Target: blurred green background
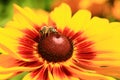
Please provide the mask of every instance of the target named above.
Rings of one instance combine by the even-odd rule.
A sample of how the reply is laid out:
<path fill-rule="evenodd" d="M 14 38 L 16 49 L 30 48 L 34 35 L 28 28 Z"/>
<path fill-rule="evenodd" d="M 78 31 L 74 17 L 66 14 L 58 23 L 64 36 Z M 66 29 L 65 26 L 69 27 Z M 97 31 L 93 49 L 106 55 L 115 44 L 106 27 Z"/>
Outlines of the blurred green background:
<path fill-rule="evenodd" d="M 21 6 L 22 7 L 26 6 L 37 9 L 43 9 L 49 11 L 50 11 L 50 6 L 53 0 L 0 0 L 0 27 L 3 27 L 5 23 L 11 19 L 13 14 L 13 3 L 15 3 Z"/>

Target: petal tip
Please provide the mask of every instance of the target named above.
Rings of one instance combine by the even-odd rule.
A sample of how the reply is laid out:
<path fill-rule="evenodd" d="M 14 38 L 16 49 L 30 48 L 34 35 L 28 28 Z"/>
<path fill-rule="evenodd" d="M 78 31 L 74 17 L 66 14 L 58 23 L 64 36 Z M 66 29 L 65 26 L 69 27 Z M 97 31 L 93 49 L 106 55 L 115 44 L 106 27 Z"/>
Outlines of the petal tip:
<path fill-rule="evenodd" d="M 71 9 L 69 5 L 65 3 L 61 3 L 58 7 L 55 7 L 60 9 L 63 10 L 67 9 L 65 10 L 71 10 Z"/>
<path fill-rule="evenodd" d="M 18 5 L 14 3 L 13 5 L 14 13 L 20 13 L 22 10 L 22 8 Z"/>
<path fill-rule="evenodd" d="M 78 11 L 78 12 L 87 14 L 87 15 L 91 16 L 92 15 L 90 11 L 83 9 L 79 10 Z"/>

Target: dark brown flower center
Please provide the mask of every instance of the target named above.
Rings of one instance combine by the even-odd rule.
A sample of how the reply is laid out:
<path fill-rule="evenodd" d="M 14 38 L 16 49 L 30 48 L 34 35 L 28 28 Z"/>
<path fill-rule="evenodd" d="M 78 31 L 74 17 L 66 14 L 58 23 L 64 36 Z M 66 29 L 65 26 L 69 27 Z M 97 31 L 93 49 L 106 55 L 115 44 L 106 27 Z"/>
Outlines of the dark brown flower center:
<path fill-rule="evenodd" d="M 66 37 L 58 33 L 50 33 L 47 35 L 43 35 L 40 40 L 38 47 L 38 50 L 41 56 L 46 60 L 50 62 L 59 62 L 64 61 L 68 59 L 72 56 L 73 50 L 73 46 L 71 41 Z"/>

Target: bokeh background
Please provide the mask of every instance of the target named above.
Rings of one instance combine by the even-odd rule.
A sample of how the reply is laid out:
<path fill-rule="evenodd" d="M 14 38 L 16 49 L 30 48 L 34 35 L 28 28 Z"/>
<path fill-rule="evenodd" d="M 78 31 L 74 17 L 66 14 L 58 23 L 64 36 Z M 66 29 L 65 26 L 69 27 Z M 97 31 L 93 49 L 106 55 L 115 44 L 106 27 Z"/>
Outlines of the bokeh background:
<path fill-rule="evenodd" d="M 43 9 L 49 12 L 55 8 L 53 7 L 59 6 L 62 2 L 63 4 L 63 2 L 68 4 L 71 7 L 73 14 L 78 10 L 81 9 L 85 9 L 89 10 L 92 14 L 92 16 L 98 16 L 100 17 L 109 19 L 110 22 L 115 21 L 120 21 L 120 0 L 0 0 L 0 27 L 4 27 L 7 22 L 12 19 L 13 13 L 13 4 L 17 4 L 22 7 L 23 7 L 27 6 L 34 9 Z M 18 75 L 8 80 L 21 80 L 24 75 L 28 73 L 26 72 L 23 73 Z M 119 80 L 120 80 L 120 79 L 116 79 Z"/>
<path fill-rule="evenodd" d="M 8 21 L 12 18 L 13 14 L 13 4 L 17 4 L 22 7 L 27 6 L 34 9 L 43 9 L 47 11 L 50 11 L 50 7 L 53 1 L 54 0 L 0 0 L 0 26 L 3 27 L 7 21 Z"/>
<path fill-rule="evenodd" d="M 70 5 L 72 9 L 73 14 L 79 9 L 86 9 L 92 12 L 92 15 L 95 16 L 103 17 L 107 18 L 111 21 L 120 21 L 120 0 L 0 0 L 0 26 L 3 27 L 7 21 L 8 21 L 12 18 L 13 14 L 13 4 L 15 4 L 15 3 L 22 7 L 26 6 L 30 7 L 34 9 L 43 9 L 47 11 L 50 11 L 55 7 L 59 5 L 63 2 L 64 2 Z"/>

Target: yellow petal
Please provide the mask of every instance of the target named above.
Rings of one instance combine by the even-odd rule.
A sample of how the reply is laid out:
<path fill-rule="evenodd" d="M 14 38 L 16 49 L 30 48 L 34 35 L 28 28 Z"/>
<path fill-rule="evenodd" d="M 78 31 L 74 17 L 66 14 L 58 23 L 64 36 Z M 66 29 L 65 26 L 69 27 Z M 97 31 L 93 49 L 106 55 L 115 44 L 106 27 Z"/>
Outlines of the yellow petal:
<path fill-rule="evenodd" d="M 88 37 L 91 41 L 92 40 L 97 41 L 95 40 L 100 41 L 102 36 L 102 38 L 104 38 L 109 35 L 106 35 L 111 33 L 108 33 L 111 28 L 109 28 L 109 21 L 106 19 L 97 17 L 93 17 L 84 27 L 83 30 L 84 36 Z M 106 36 L 103 36 L 104 35 Z"/>
<path fill-rule="evenodd" d="M 9 54 L 9 51 L 11 53 L 15 52 L 16 48 L 16 47 L 13 46 L 17 46 L 18 42 L 16 40 L 12 38 L 12 35 L 11 37 L 9 36 L 10 32 L 9 34 L 10 30 L 8 33 L 7 31 L 5 35 L 4 32 L 6 30 L 0 30 L 0 48 L 5 52 Z M 8 47 L 9 49 L 10 50 L 7 49 Z M 13 33 L 13 32 L 12 31 L 12 33 Z M 18 35 L 19 35 L 19 34 L 18 33 Z M 14 36 L 14 38 L 15 38 L 15 37 Z"/>
<path fill-rule="evenodd" d="M 32 77 L 31 73 L 29 73 L 27 75 L 25 75 L 22 80 L 37 80 L 37 78 L 38 76 L 36 75 L 36 76 Z M 37 77 L 36 77 L 37 76 Z"/>
<path fill-rule="evenodd" d="M 5 26 L 5 28 L 11 28 L 9 29 L 13 28 L 11 29 L 16 29 L 20 31 L 23 30 L 29 29 L 30 30 L 35 30 L 34 26 L 35 28 L 35 23 L 34 25 L 28 22 L 30 20 L 26 20 L 25 17 L 20 14 L 16 14 L 13 16 L 13 20 L 8 22 Z"/>
<path fill-rule="evenodd" d="M 0 74 L 0 80 L 6 80 L 13 76 L 14 75 L 16 74 L 14 73 L 10 73 L 6 74 Z"/>
<path fill-rule="evenodd" d="M 2 35 L 12 38 L 13 40 L 24 36 L 25 34 L 19 31 L 19 30 L 8 28 L 0 28 L 0 35 Z M 0 40 L 2 38 L 1 36 Z"/>
<path fill-rule="evenodd" d="M 40 17 L 41 22 L 40 20 L 41 24 L 48 24 L 48 21 L 49 13 L 43 10 L 35 10 L 35 12 L 38 17 L 39 19 Z"/>
<path fill-rule="evenodd" d="M 2 49 L 0 47 L 0 54 L 9 54 L 7 53 Z"/>
<path fill-rule="evenodd" d="M 5 54 L 9 54 L 9 55 L 12 55 L 14 57 L 18 59 L 21 59 L 26 61 L 29 61 L 29 60 L 25 60 L 25 59 L 23 59 L 17 52 L 18 49 L 17 48 L 18 45 L 19 45 L 18 41 L 17 41 L 17 37 L 15 37 L 15 36 L 19 36 L 20 34 L 17 35 L 17 34 L 14 34 L 14 32 L 12 32 L 12 31 L 14 31 L 14 30 L 11 31 L 11 30 L 8 30 L 8 32 L 6 30 L 2 31 L 0 30 L 0 32 L 1 34 L 0 34 L 0 48 L 3 52 L 5 52 Z M 12 33 L 13 33 L 14 35 L 12 35 Z M 4 31 L 6 31 L 5 33 Z M 11 35 L 10 37 L 9 35 Z M 11 32 L 9 33 L 9 32 Z M 14 35 L 16 35 L 14 36 Z M 17 33 L 17 32 L 16 33 Z M 10 33 L 11 33 L 11 34 Z"/>
<path fill-rule="evenodd" d="M 26 66 L 22 65 L 23 66 L 18 66 L 22 63 L 18 63 L 17 60 L 9 55 L 7 55 L 1 54 L 0 57 L 0 74 L 2 74 L 14 72 L 28 71 L 34 70 L 40 67 L 42 65 L 38 66 L 30 67 L 32 65 L 28 66 L 30 65 Z M 27 64 L 27 63 L 26 62 L 26 64 Z"/>
<path fill-rule="evenodd" d="M 28 21 L 33 24 L 41 25 L 40 21 L 42 21 L 40 19 L 42 18 L 38 18 L 38 17 L 35 13 L 34 11 L 33 11 L 29 8 L 28 7 L 24 8 L 24 9 L 15 4 L 14 5 L 14 11 L 15 15 L 18 14 L 20 14 L 26 18 L 27 20 Z"/>
<path fill-rule="evenodd" d="M 0 65 L 0 74 L 5 73 L 17 72 L 26 71 L 32 71 L 37 69 L 41 66 L 33 67 L 25 67 L 19 66 L 15 67 L 17 66 L 9 68 L 1 67 Z"/>
<path fill-rule="evenodd" d="M 31 77 L 30 73 L 26 75 L 25 76 L 22 80 L 35 80 L 35 79 Z"/>
<path fill-rule="evenodd" d="M 86 23 L 87 24 L 91 17 L 91 13 L 89 11 L 85 10 L 80 10 L 74 14 L 68 27 L 69 27 L 76 32 L 81 31 L 82 31 L 83 27 L 85 27 Z"/>
<path fill-rule="evenodd" d="M 14 5 L 14 12 L 13 19 L 6 24 L 5 28 L 13 28 L 21 30 L 28 29 L 37 31 L 35 29 L 35 27 L 40 27 L 44 24 L 47 24 L 48 22 L 48 13 L 42 10 L 32 10 L 29 8 L 28 7 L 22 8 L 15 4 Z"/>
<path fill-rule="evenodd" d="M 22 45 L 21 45 L 19 41 L 20 41 L 20 38 L 23 38 L 24 35 L 25 37 L 25 33 L 20 32 L 19 30 L 8 28 L 0 28 L 0 50 L 6 54 L 9 54 L 18 59 L 26 61 L 31 61 L 32 60 L 33 61 L 34 56 L 33 54 L 33 58 L 29 59 L 31 58 L 28 59 L 24 57 L 26 56 L 22 56 L 22 54 L 19 54 L 20 49 L 19 51 L 18 46 L 24 46 Z"/>
<path fill-rule="evenodd" d="M 100 36 L 99 34 L 98 37 L 96 37 L 97 38 L 99 38 L 99 40 L 95 39 L 95 37 L 93 38 L 94 43 L 95 42 L 93 46 L 93 49 L 96 50 L 96 57 L 91 61 L 94 65 L 95 67 L 92 68 L 95 69 L 98 73 L 106 75 L 118 77 L 120 78 L 120 64 L 119 66 L 120 60 L 120 39 L 119 35 L 120 37 L 120 31 L 119 33 L 120 29 L 120 23 L 118 22 L 111 22 L 113 23 L 108 23 L 110 24 L 106 26 L 107 28 L 104 32 L 104 34 Z"/>
<path fill-rule="evenodd" d="M 58 8 L 57 6 L 50 14 L 50 19 L 56 24 L 57 28 L 64 29 L 64 27 L 68 25 L 69 21 L 71 18 L 71 12 L 70 7 L 66 4 L 65 3 L 61 4 Z"/>
<path fill-rule="evenodd" d="M 119 30 L 120 32 L 120 27 L 117 26 L 120 26 L 120 23 L 110 23 L 108 26 L 108 30 L 106 30 L 106 32 L 102 35 L 101 36 L 97 35 L 99 36 L 99 40 L 95 39 L 95 36 L 93 40 L 95 43 L 93 46 L 95 46 L 93 48 L 98 52 L 97 57 L 103 59 L 101 58 L 105 59 L 105 58 L 109 60 L 109 59 L 120 60 L 120 56 L 119 58 L 120 54 L 119 55 L 120 51 L 120 36 L 119 38 L 120 34 Z M 97 36 L 96 38 L 98 38 Z"/>

